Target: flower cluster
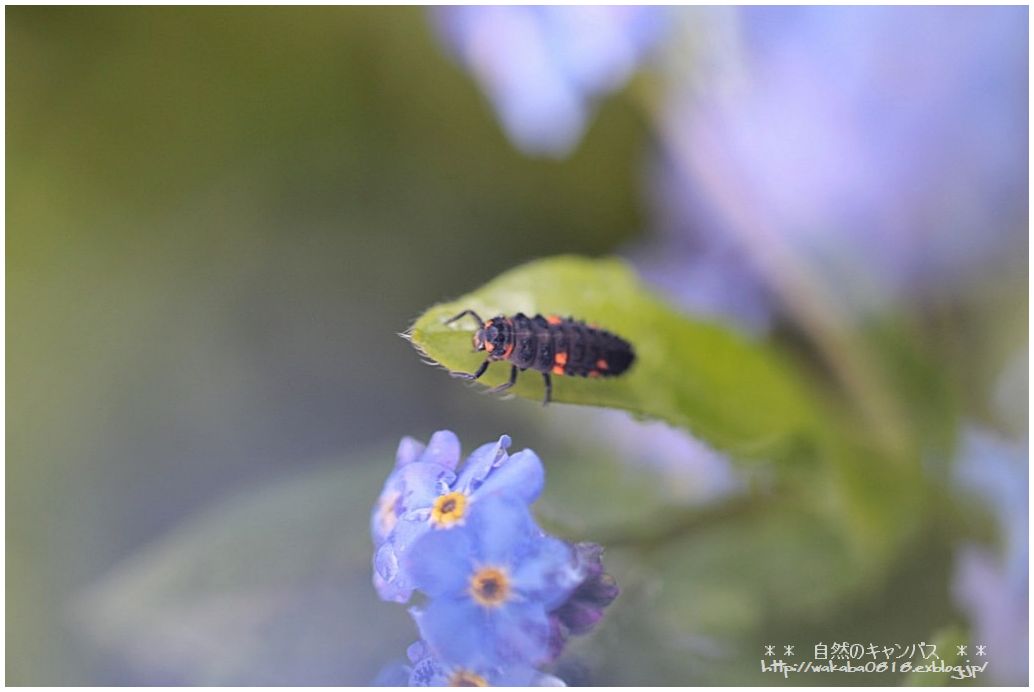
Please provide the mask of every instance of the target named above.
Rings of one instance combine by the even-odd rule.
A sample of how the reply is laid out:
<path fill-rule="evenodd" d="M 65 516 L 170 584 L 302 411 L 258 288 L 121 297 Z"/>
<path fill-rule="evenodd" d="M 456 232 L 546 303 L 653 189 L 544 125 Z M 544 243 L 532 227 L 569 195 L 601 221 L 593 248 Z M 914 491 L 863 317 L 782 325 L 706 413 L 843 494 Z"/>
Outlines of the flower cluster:
<path fill-rule="evenodd" d="M 510 437 L 504 436 L 475 450 L 460 468 L 460 441 L 449 430 L 435 433 L 426 447 L 409 437 L 401 441 L 395 466 L 371 515 L 371 532 L 374 543 L 374 584 L 382 600 L 406 603 L 418 591 L 423 597 L 410 610 L 422 638 L 408 650 L 409 665 L 403 667 L 412 686 L 555 685 L 563 683 L 537 668 L 559 657 L 568 636 L 592 630 L 618 591 L 611 577 L 603 572 L 600 547 L 592 544 L 570 545 L 543 532 L 535 522 L 528 507 L 540 494 L 544 480 L 543 464 L 531 449 L 509 456 Z"/>

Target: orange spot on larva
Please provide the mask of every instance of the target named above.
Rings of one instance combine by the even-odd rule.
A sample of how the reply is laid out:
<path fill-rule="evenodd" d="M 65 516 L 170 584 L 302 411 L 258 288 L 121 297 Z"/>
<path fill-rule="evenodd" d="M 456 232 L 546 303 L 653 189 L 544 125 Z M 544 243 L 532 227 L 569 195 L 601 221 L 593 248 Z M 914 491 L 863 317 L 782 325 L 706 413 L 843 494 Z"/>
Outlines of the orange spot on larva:
<path fill-rule="evenodd" d="M 552 373 L 559 375 L 563 375 L 565 371 L 564 372 L 564 367 L 561 365 L 555 365 L 552 369 Z"/>
<path fill-rule="evenodd" d="M 555 354 L 555 364 L 559 366 L 567 365 L 566 364 L 568 360 L 568 356 L 566 352 L 561 351 Z"/>
<path fill-rule="evenodd" d="M 601 370 L 608 370 L 608 365 L 605 359 L 598 359 L 596 363 L 597 369 Z"/>
<path fill-rule="evenodd" d="M 555 325 L 560 324 L 563 320 L 559 316 L 553 315 L 549 315 L 546 319 L 549 324 Z"/>
<path fill-rule="evenodd" d="M 593 370 L 588 373 L 588 377 L 592 378 L 599 377 L 600 373 L 597 371 Z"/>

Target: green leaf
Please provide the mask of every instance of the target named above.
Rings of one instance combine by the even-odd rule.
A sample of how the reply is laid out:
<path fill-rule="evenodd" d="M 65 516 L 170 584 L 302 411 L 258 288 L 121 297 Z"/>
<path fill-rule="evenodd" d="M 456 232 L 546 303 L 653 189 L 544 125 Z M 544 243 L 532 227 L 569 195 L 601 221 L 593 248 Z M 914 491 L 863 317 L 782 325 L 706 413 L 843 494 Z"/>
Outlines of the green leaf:
<path fill-rule="evenodd" d="M 661 419 L 687 429 L 716 446 L 748 456 L 770 454 L 774 446 L 783 444 L 815 425 L 816 409 L 800 386 L 799 376 L 770 344 L 752 340 L 726 326 L 689 317 L 671 307 L 644 286 L 630 268 L 619 259 L 593 259 L 565 256 L 541 260 L 510 270 L 479 289 L 456 300 L 431 307 L 416 322 L 408 334 L 417 350 L 450 371 L 472 373 L 485 356 L 472 350 L 473 321 L 468 317 L 446 325 L 446 321 L 465 309 L 472 309 L 484 318 L 517 313 L 570 316 L 607 329 L 632 342 L 637 360 L 626 374 L 612 378 L 553 377 L 553 401 L 624 409 L 639 415 Z M 540 402 L 544 394 L 541 376 L 525 372 L 511 392 Z M 487 385 L 499 385 L 508 378 L 509 366 L 494 363 L 480 381 Z"/>

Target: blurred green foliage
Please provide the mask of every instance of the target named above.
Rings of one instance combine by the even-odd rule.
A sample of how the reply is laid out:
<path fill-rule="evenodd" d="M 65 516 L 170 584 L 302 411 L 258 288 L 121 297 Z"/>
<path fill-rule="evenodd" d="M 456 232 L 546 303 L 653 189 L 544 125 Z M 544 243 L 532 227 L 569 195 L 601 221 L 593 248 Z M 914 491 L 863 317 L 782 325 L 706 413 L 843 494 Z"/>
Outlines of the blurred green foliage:
<path fill-rule="evenodd" d="M 388 608 L 378 602 L 370 584 L 369 538 L 365 528 L 369 515 L 368 498 L 377 494 L 383 481 L 382 459 L 391 456 L 391 450 L 368 451 L 366 464 L 332 464 L 282 483 L 229 497 L 213 509 L 199 514 L 119 567 L 98 587 L 81 594 L 75 615 L 103 648 L 121 652 L 162 679 L 206 685 L 332 685 L 344 682 L 367 684 L 393 654 L 401 656 L 411 640 L 411 625 L 404 610 Z"/>

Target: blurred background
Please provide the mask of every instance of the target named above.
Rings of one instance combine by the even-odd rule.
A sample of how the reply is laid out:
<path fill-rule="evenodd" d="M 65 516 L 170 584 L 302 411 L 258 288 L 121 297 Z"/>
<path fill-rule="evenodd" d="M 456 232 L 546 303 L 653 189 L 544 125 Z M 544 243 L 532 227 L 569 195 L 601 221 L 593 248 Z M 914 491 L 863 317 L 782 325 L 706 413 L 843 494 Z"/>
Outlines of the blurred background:
<path fill-rule="evenodd" d="M 942 636 L 995 642 L 997 680 L 1021 685 L 1027 675 L 1027 9 L 787 10 L 284 8 L 19 8 L 7 10 L 7 683 L 14 685 L 127 684 L 366 684 L 416 636 L 403 609 L 377 602 L 370 583 L 367 517 L 401 437 L 452 428 L 468 450 L 505 432 L 543 456 L 549 475 L 546 514 L 584 513 L 583 539 L 615 538 L 613 568 L 627 602 L 560 670 L 568 682 L 666 684 L 755 683 L 763 634 L 801 645 L 856 635 L 887 642 Z M 729 575 L 784 553 L 754 532 L 701 522 L 696 546 L 653 563 L 635 545 L 620 507 L 591 507 L 604 492 L 629 493 L 643 527 L 670 511 L 705 511 L 780 472 L 765 466 L 743 469 L 683 433 L 618 414 L 488 399 L 423 363 L 399 334 L 429 305 L 463 294 L 522 261 L 560 253 L 622 254 L 687 314 L 721 322 L 792 351 L 810 376 L 857 413 L 859 435 L 884 441 L 925 474 L 906 500 L 909 532 L 858 584 L 839 565 L 807 564 L 833 584 L 818 595 L 786 566 L 780 583 L 718 588 Z M 701 569 L 699 587 L 660 616 L 656 597 Z"/>

